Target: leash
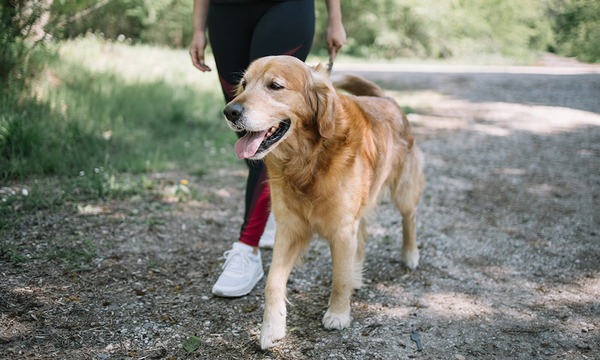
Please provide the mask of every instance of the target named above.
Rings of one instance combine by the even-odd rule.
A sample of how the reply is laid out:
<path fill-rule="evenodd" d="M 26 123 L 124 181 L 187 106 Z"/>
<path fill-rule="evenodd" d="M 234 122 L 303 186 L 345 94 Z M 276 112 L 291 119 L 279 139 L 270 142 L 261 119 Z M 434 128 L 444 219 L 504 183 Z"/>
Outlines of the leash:
<path fill-rule="evenodd" d="M 339 49 L 336 49 L 330 57 L 329 62 L 327 66 L 327 69 L 328 75 L 331 75 L 333 64 L 334 61 L 338 53 Z"/>

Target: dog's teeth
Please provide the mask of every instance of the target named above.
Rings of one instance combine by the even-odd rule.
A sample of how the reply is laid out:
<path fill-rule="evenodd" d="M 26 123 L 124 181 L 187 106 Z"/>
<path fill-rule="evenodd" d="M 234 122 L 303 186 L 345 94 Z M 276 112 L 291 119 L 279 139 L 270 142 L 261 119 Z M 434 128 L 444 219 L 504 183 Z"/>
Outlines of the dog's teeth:
<path fill-rule="evenodd" d="M 271 137 L 269 136 L 273 135 L 278 128 L 278 126 L 274 126 L 270 128 L 266 135 L 266 137 Z"/>

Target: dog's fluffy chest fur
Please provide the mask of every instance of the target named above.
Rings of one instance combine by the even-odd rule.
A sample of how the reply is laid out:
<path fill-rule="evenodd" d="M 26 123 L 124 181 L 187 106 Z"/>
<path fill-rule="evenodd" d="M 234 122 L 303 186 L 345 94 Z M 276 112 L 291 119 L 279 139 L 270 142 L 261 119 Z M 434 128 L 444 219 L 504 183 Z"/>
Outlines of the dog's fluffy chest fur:
<path fill-rule="evenodd" d="M 399 166 L 397 159 L 396 152 L 387 150 L 402 134 L 402 114 L 399 109 L 386 112 L 398 119 L 376 118 L 367 115 L 374 110 L 370 102 L 361 103 L 361 97 L 339 95 L 337 120 L 334 135 L 329 138 L 320 138 L 316 127 L 303 139 L 314 143 L 309 146 L 305 144 L 283 144 L 264 158 L 269 173 L 270 185 L 276 203 L 285 207 L 285 213 L 293 212 L 312 224 L 312 218 L 319 219 L 324 217 L 333 221 L 339 221 L 343 218 L 353 218 L 360 217 L 365 209 L 375 204 L 376 198 L 393 166 Z M 395 104 L 386 99 L 377 100 L 375 106 L 397 108 Z M 338 209 L 351 210 L 353 214 L 341 214 Z M 404 140 L 405 147 L 400 153 L 406 153 L 410 144 Z"/>

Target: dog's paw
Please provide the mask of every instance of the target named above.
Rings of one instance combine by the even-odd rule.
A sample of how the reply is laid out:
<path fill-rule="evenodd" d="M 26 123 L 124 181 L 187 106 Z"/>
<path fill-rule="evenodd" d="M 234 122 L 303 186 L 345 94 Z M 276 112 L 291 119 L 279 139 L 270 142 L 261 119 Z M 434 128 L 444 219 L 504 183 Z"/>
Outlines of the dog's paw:
<path fill-rule="evenodd" d="M 349 307 L 347 313 L 340 314 L 334 313 L 329 310 L 326 313 L 323 318 L 323 326 L 327 329 L 332 330 L 336 329 L 341 330 L 349 326 L 353 318 L 350 315 L 350 309 Z"/>
<path fill-rule="evenodd" d="M 285 335 L 285 318 L 283 318 L 283 321 L 271 322 L 263 322 L 261 333 L 260 341 L 262 349 L 266 349 L 274 346 L 274 343 L 278 340 L 282 339 Z"/>
<path fill-rule="evenodd" d="M 405 266 L 412 270 L 416 269 L 417 265 L 418 267 L 420 257 L 418 248 L 413 249 L 415 250 L 409 251 L 403 251 L 401 257 L 403 262 Z"/>

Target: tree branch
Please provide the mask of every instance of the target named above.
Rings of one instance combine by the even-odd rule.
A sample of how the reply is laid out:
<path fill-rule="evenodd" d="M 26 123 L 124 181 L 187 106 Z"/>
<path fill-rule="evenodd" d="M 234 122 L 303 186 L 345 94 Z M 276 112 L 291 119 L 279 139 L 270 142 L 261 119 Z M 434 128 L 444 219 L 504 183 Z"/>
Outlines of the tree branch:
<path fill-rule="evenodd" d="M 76 20 L 84 16 L 85 16 L 101 7 L 113 1 L 114 0 L 102 0 L 93 6 L 89 8 L 84 10 L 68 19 L 60 22 L 56 25 L 58 27 L 63 26 Z"/>

